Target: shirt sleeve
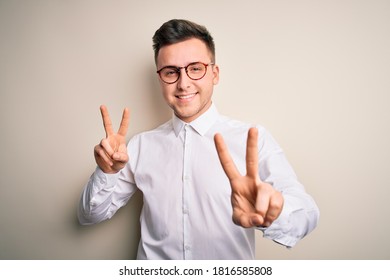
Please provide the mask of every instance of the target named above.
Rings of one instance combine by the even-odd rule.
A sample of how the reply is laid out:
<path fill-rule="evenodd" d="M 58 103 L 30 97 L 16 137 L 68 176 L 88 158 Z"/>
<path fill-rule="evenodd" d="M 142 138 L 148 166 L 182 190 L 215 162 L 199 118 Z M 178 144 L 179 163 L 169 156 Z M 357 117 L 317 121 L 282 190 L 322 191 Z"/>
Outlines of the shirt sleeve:
<path fill-rule="evenodd" d="M 299 182 L 295 173 L 286 158 L 282 150 L 270 134 L 263 129 L 260 135 L 264 136 L 259 140 L 259 168 L 260 178 L 264 181 L 270 184 L 276 189 L 281 192 L 284 198 L 284 205 L 280 215 L 268 228 L 259 227 L 265 238 L 271 239 L 289 248 L 294 246 L 317 226 L 319 217 L 319 210 L 314 200 L 305 190 L 303 185 Z"/>
<path fill-rule="evenodd" d="M 136 185 L 126 176 L 124 171 L 121 171 L 116 174 L 105 174 L 98 166 L 95 171 L 91 176 L 88 182 L 85 186 L 80 199 L 78 211 L 78 219 L 81 224 L 86 225 L 95 224 L 111 218 L 116 212 L 120 208 L 126 204 L 131 197 L 137 190 Z"/>

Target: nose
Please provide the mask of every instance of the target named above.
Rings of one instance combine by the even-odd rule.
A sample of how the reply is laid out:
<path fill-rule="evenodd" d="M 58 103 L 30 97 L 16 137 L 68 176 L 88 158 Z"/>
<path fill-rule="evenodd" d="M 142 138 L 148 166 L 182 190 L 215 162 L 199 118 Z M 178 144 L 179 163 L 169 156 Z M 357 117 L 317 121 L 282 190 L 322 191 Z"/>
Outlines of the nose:
<path fill-rule="evenodd" d="M 179 90 L 185 90 L 189 88 L 191 84 L 191 80 L 188 76 L 184 67 L 180 69 L 180 76 L 177 82 L 177 86 Z"/>

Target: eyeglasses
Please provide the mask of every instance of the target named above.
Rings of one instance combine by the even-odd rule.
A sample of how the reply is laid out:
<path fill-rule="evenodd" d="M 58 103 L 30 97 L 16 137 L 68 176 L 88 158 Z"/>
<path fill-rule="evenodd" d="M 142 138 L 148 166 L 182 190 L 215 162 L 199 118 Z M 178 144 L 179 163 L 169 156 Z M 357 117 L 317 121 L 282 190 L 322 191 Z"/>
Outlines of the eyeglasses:
<path fill-rule="evenodd" d="M 214 65 L 214 63 L 204 64 L 206 63 L 198 62 L 193 62 L 184 67 L 166 66 L 157 71 L 162 81 L 168 84 L 172 84 L 178 81 L 181 73 L 181 69 L 185 69 L 185 71 L 188 77 L 193 80 L 199 80 L 203 78 L 206 74 L 207 72 L 207 67 L 210 65 Z"/>

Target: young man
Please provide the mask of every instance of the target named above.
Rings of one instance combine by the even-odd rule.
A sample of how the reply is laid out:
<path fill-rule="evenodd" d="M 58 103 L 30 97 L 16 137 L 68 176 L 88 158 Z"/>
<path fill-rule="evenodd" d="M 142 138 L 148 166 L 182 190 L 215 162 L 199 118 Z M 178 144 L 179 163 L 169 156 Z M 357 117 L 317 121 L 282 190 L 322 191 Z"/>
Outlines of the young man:
<path fill-rule="evenodd" d="M 125 108 L 119 131 L 114 133 L 107 109 L 102 105 L 101 110 L 106 136 L 95 148 L 94 153 L 98 167 L 85 187 L 79 207 L 79 219 L 82 224 L 92 224 L 111 218 L 120 207 L 124 206 L 138 189 L 143 193 L 143 207 L 140 219 L 141 225 L 141 238 L 138 249 L 138 259 L 253 259 L 255 255 L 255 230 L 263 230 L 264 236 L 288 247 L 293 246 L 316 227 L 319 215 L 317 206 L 298 181 L 282 150 L 268 132 L 261 126 L 253 127 L 220 115 L 212 101 L 213 87 L 219 82 L 219 69 L 215 62 L 215 49 L 213 39 L 206 28 L 185 20 L 171 20 L 162 25 L 156 32 L 153 38 L 156 64 L 163 96 L 175 114 L 171 120 L 156 129 L 134 136 L 126 146 L 125 137 L 129 123 L 129 111 Z"/>

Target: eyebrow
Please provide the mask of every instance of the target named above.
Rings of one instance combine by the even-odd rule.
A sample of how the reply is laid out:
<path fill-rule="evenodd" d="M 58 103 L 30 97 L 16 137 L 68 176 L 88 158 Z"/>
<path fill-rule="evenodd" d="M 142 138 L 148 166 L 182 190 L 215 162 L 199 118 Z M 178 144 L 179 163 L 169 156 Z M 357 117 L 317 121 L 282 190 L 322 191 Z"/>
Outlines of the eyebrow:
<path fill-rule="evenodd" d="M 181 70 L 179 69 L 184 68 L 191 64 L 201 62 L 199 61 L 195 61 L 191 62 L 187 64 L 184 66 L 182 66 L 168 65 L 160 67 L 157 71 L 159 71 L 165 68 L 174 68 L 178 70 Z"/>
<path fill-rule="evenodd" d="M 166 68 L 177 68 L 178 69 L 183 67 L 171 65 L 168 65 L 166 66 L 161 67 L 161 69 Z"/>
<path fill-rule="evenodd" d="M 205 63 L 199 60 L 197 61 L 193 61 L 189 63 L 188 62 L 185 66 L 181 66 L 169 65 L 163 66 L 160 68 L 159 68 L 160 70 L 164 68 L 170 67 L 179 69 L 180 68 L 184 68 L 192 64 L 197 63 Z M 212 63 L 207 63 L 210 64 Z"/>

